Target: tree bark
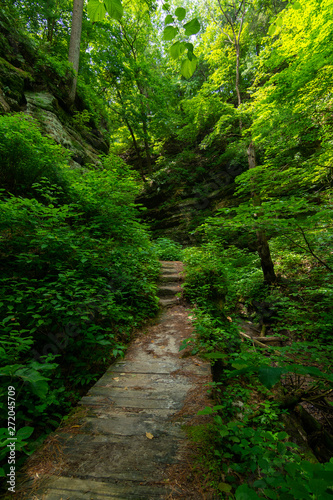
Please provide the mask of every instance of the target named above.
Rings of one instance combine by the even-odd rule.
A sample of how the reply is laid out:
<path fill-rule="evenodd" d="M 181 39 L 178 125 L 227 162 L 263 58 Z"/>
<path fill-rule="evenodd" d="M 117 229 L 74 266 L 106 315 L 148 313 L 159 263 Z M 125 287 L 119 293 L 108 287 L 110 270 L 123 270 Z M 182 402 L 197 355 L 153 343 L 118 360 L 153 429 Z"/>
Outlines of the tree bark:
<path fill-rule="evenodd" d="M 145 148 L 147 165 L 148 173 L 151 174 L 152 172 L 152 167 L 150 149 L 148 139 L 148 131 L 147 124 L 145 120 L 143 120 L 143 126 L 144 140 L 144 144 Z"/>
<path fill-rule="evenodd" d="M 130 133 L 133 141 L 134 148 L 136 152 L 139 163 L 139 165 L 141 176 L 144 182 L 146 182 L 146 180 L 144 172 L 142 159 L 139 147 L 136 140 L 134 132 L 128 120 L 125 117 L 125 122 Z"/>
<path fill-rule="evenodd" d="M 264 276 L 264 282 L 270 285 L 277 280 L 274 269 L 274 265 L 271 257 L 269 245 L 265 232 L 259 229 L 256 231 L 257 241 L 257 251 L 260 258 L 262 271 Z M 247 150 L 248 158 L 249 169 L 253 169 L 256 165 L 256 161 L 255 148 L 253 142 L 251 142 Z M 251 195 L 253 201 L 253 205 L 260 207 L 261 203 L 260 197 L 253 186 Z M 259 210 L 258 217 L 260 216 L 260 208 Z"/>
<path fill-rule="evenodd" d="M 79 67 L 80 50 L 81 34 L 82 28 L 83 6 L 84 0 L 74 0 L 73 7 L 72 23 L 71 30 L 69 50 L 69 55 L 68 59 L 71 64 L 72 62 L 73 68 L 75 73 L 72 81 L 69 96 L 69 103 L 73 104 L 75 99 L 77 83 L 77 75 Z"/>
<path fill-rule="evenodd" d="M 242 103 L 241 98 L 239 86 L 240 76 L 240 46 L 238 42 L 235 43 L 236 53 L 236 81 L 235 81 L 237 97 L 238 104 L 238 108 Z"/>
<path fill-rule="evenodd" d="M 144 144 L 146 156 L 147 165 L 148 173 L 151 174 L 152 172 L 152 167 L 150 149 L 149 144 L 148 123 L 147 125 L 148 119 L 148 111 L 146 111 L 144 101 L 142 98 L 141 100 L 142 123 L 142 124 Z M 147 98 L 147 93 L 142 85 L 138 82 L 137 83 L 137 84 L 140 94 L 143 98 Z"/>
<path fill-rule="evenodd" d="M 242 103 L 240 91 L 240 39 L 243 27 L 246 10 L 246 5 L 245 0 L 240 0 L 239 3 L 238 8 L 236 8 L 235 2 L 233 3 L 234 11 L 234 18 L 228 14 L 226 8 L 222 6 L 221 0 L 218 0 L 219 7 L 224 17 L 232 31 L 232 37 L 225 30 L 221 29 L 222 33 L 226 36 L 231 45 L 233 45 L 236 51 L 235 86 L 237 97 L 237 107 L 239 107 Z M 238 33 L 236 30 L 236 20 L 241 12 L 240 25 L 239 23 Z M 243 124 L 240 117 L 239 122 L 240 132 L 242 133 Z"/>

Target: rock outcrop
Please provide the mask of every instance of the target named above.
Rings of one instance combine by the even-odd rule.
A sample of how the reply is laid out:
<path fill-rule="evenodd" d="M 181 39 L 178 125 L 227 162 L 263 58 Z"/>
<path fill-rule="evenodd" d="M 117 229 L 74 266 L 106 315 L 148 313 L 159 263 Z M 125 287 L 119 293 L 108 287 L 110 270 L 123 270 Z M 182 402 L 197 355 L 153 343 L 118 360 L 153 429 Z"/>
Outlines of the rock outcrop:
<path fill-rule="evenodd" d="M 10 13 L 0 9 L 0 114 L 23 112 L 33 117 L 38 123 L 43 134 L 50 136 L 59 144 L 70 151 L 73 166 L 84 166 L 89 164 L 100 165 L 99 155 L 109 153 L 109 144 L 106 120 L 93 110 L 78 96 L 74 106 L 69 106 L 66 101 L 68 93 L 69 77 L 64 75 L 63 67 L 60 71 L 53 62 L 44 55 L 38 52 L 33 40 L 15 28 L 9 17 Z M 67 73 L 70 77 L 70 68 Z"/>
<path fill-rule="evenodd" d="M 197 227 L 208 217 L 214 214 L 217 209 L 223 206 L 233 206 L 237 202 L 233 196 L 235 187 L 234 178 L 241 173 L 241 168 L 222 166 L 214 172 L 207 173 L 205 180 L 198 181 L 193 187 L 185 183 L 176 185 L 174 181 L 160 183 L 155 181 L 145 187 L 144 191 L 136 201 L 146 208 L 142 216 L 143 220 L 149 224 L 155 237 L 168 237 L 185 245 L 195 244 L 201 236 L 194 233 Z"/>
<path fill-rule="evenodd" d="M 101 134 L 96 129 L 95 134 L 88 127 L 86 132 L 80 132 L 78 127 L 74 128 L 73 119 L 59 104 L 58 100 L 53 95 L 46 91 L 38 92 L 31 92 L 25 92 L 26 106 L 24 112 L 34 118 L 39 124 L 43 133 L 49 135 L 59 144 L 70 151 L 73 165 L 83 165 L 90 164 L 97 165 L 100 163 L 98 157 L 102 153 L 108 153 L 108 144 Z"/>

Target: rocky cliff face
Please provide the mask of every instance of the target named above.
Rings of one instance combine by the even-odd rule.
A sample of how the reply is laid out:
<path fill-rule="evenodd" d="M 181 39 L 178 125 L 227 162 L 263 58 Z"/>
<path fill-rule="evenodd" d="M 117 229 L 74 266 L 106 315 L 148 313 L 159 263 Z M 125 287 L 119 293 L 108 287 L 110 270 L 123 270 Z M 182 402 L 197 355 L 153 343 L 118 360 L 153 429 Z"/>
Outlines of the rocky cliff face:
<path fill-rule="evenodd" d="M 98 131 L 87 127 L 85 132 L 78 127 L 74 127 L 72 116 L 67 113 L 60 105 L 55 96 L 46 91 L 38 92 L 29 91 L 24 93 L 26 104 L 23 111 L 34 118 L 40 125 L 42 131 L 53 138 L 59 144 L 71 152 L 72 164 L 76 166 L 89 164 L 98 165 L 99 163 L 98 155 L 102 153 L 108 153 L 108 143 Z"/>
<path fill-rule="evenodd" d="M 142 217 L 144 221 L 149 223 L 155 237 L 168 237 L 177 241 L 184 245 L 195 244 L 200 238 L 200 234 L 195 233 L 196 228 L 208 217 L 213 215 L 217 209 L 226 206 L 232 206 L 238 203 L 233 196 L 235 187 L 234 178 L 242 172 L 242 166 L 223 165 L 210 171 L 207 164 L 207 172 L 204 177 L 191 185 L 185 181 L 179 183 L 166 179 L 162 182 L 154 181 L 146 185 L 144 191 L 137 201 L 147 208 Z"/>
<path fill-rule="evenodd" d="M 31 116 L 39 123 L 42 133 L 49 135 L 58 143 L 71 152 L 72 166 L 83 166 L 88 164 L 99 165 L 98 156 L 103 153 L 108 153 L 109 147 L 108 137 L 105 119 L 101 118 L 99 123 L 88 114 L 84 102 L 78 97 L 74 107 L 69 107 L 66 102 L 68 91 L 68 79 L 64 73 L 60 75 L 55 65 L 39 54 L 32 40 L 26 37 L 14 27 L 0 9 L 0 114 L 22 112 Z M 84 121 L 79 118 L 85 111 L 88 118 Z"/>

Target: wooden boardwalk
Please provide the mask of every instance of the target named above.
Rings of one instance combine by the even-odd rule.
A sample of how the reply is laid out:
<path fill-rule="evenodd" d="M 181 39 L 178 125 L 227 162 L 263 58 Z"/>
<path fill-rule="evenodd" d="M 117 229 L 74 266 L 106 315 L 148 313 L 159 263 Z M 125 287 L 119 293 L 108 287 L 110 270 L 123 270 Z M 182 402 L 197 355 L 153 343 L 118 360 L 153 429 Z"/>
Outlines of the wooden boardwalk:
<path fill-rule="evenodd" d="M 139 499 L 143 500 L 177 498 L 177 492 L 169 486 L 168 471 L 171 466 L 181 462 L 187 441 L 182 425 L 191 418 L 198 408 L 186 407 L 189 396 L 196 391 L 206 393 L 205 385 L 210 379 L 210 365 L 194 357 L 182 357 L 179 348 L 182 340 L 191 336 L 192 326 L 186 309 L 175 295 L 180 291 L 182 263 L 178 262 L 163 262 L 159 296 L 162 307 L 162 311 L 156 324 L 149 327 L 131 344 L 124 359 L 114 363 L 80 402 L 82 411 L 80 419 L 55 434 L 57 446 L 61 448 L 61 460 L 56 460 L 53 466 L 32 491 L 23 497 L 33 500 L 122 500 Z"/>

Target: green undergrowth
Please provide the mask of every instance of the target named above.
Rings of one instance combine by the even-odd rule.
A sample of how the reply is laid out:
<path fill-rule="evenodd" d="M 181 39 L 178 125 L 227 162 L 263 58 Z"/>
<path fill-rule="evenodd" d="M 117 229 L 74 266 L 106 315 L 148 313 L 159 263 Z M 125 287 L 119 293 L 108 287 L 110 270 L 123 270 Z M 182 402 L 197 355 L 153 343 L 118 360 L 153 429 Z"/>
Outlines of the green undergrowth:
<path fill-rule="evenodd" d="M 329 394 L 333 384 L 331 370 L 333 343 L 331 326 L 333 317 L 330 299 L 330 274 L 303 252 L 288 248 L 286 242 L 277 238 L 270 242 L 276 259 L 276 267 L 281 277 L 280 282 L 270 287 L 263 285 L 262 273 L 257 255 L 247 250 L 237 248 L 215 238 L 198 248 L 185 249 L 186 280 L 184 286 L 185 297 L 195 304 L 194 336 L 183 341 L 180 349 L 189 348 L 192 355 L 198 354 L 212 362 L 213 381 L 210 388 L 215 406 L 203 409 L 200 414 L 212 416 L 212 422 L 209 427 L 209 438 L 203 433 L 204 451 L 198 459 L 211 473 L 211 481 L 219 497 L 239 500 L 263 498 L 275 500 L 312 499 L 333 499 L 333 460 L 317 459 L 311 451 L 286 432 L 286 423 L 297 405 L 303 401 L 315 405 Z M 284 339 L 284 347 L 260 348 L 239 335 L 246 320 L 259 330 L 265 325 L 270 336 L 276 335 Z M 328 403 L 327 410 L 332 412 L 332 404 Z"/>
<path fill-rule="evenodd" d="M 124 162 L 113 156 L 101 158 L 103 166 L 100 170 L 73 170 L 68 167 L 66 154 L 49 139 L 42 136 L 32 120 L 17 115 L 0 117 L 0 147 L 2 182 L 0 193 L 0 263 L 1 385 L 1 413 L 5 423 L 7 419 L 7 387 L 15 394 L 16 421 L 14 426 L 17 438 L 18 466 L 26 454 L 30 454 L 49 432 L 57 427 L 70 408 L 116 357 L 123 356 L 134 329 L 158 311 L 155 281 L 159 272 L 158 260 L 145 228 L 137 221 L 141 208 L 133 203 L 141 186 L 138 177 Z M 1 460 L 7 455 L 8 433 L 4 427 L 0 432 Z"/>
<path fill-rule="evenodd" d="M 182 260 L 183 256 L 183 251 L 182 246 L 178 243 L 168 238 L 157 238 L 153 243 L 153 248 L 157 255 L 160 260 L 171 261 L 176 261 Z"/>

